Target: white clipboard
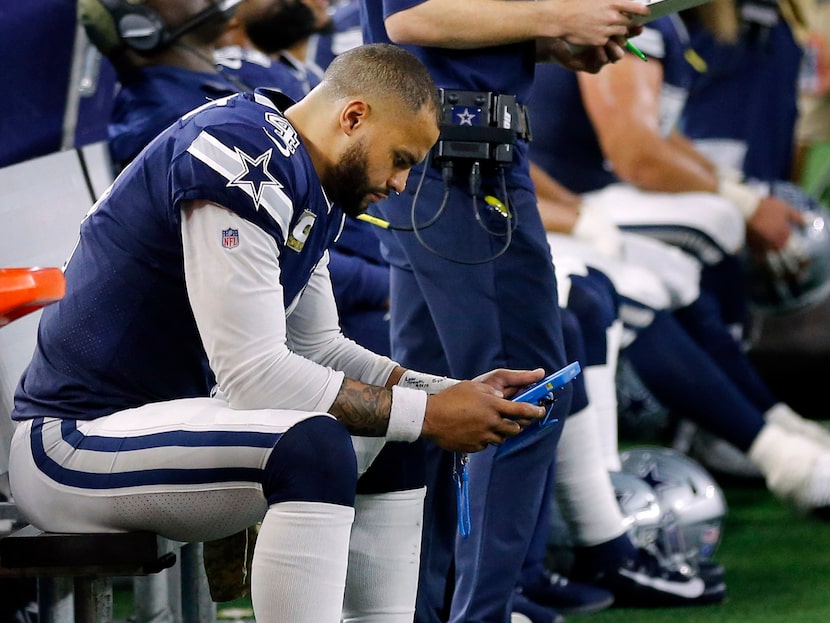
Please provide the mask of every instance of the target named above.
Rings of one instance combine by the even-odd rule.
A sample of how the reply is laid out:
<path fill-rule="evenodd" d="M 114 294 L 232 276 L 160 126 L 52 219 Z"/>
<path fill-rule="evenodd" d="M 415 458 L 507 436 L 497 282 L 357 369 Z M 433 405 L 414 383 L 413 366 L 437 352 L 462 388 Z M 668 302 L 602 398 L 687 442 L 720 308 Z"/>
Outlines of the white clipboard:
<path fill-rule="evenodd" d="M 648 16 L 633 15 L 633 22 L 639 25 L 644 24 L 669 14 L 684 10 L 709 2 L 711 0 L 652 0 L 644 2 L 649 8 L 651 12 Z"/>

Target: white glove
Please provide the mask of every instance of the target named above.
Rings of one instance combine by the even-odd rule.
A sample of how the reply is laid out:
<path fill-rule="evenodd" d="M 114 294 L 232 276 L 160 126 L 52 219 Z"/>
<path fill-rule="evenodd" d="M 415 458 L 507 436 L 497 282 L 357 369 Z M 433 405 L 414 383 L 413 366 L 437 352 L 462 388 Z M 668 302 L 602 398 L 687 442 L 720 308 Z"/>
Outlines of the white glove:
<path fill-rule="evenodd" d="M 583 202 L 579 208 L 579 216 L 571 233 L 577 239 L 582 240 L 591 244 L 606 257 L 619 257 L 622 246 L 622 235 L 618 226 L 613 222 L 608 211 L 602 204 Z"/>

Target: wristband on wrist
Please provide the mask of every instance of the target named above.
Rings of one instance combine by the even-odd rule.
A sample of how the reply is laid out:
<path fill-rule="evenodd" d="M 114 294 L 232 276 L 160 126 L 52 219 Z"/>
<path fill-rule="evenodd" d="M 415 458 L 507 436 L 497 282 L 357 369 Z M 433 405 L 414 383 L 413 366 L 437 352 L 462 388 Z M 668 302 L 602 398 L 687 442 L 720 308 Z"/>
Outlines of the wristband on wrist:
<path fill-rule="evenodd" d="M 743 216 L 745 220 L 749 220 L 753 215 L 757 209 L 762 198 L 760 194 L 745 184 L 729 179 L 724 178 L 719 180 L 718 190 L 718 194 L 731 202 L 736 206 Z"/>
<path fill-rule="evenodd" d="M 424 391 L 428 394 L 435 394 L 458 383 L 460 381 L 451 378 L 423 373 L 410 370 L 407 370 L 396 384 L 397 386 L 420 390 Z"/>
<path fill-rule="evenodd" d="M 420 436 L 423 426 L 427 401 L 427 395 L 424 391 L 420 390 L 397 386 L 392 386 L 392 399 L 388 427 L 385 437 L 387 441 L 394 441 L 413 442 Z"/>
<path fill-rule="evenodd" d="M 740 183 L 744 181 L 744 175 L 741 170 L 728 166 L 717 166 L 716 173 L 719 180 L 729 180 Z"/>

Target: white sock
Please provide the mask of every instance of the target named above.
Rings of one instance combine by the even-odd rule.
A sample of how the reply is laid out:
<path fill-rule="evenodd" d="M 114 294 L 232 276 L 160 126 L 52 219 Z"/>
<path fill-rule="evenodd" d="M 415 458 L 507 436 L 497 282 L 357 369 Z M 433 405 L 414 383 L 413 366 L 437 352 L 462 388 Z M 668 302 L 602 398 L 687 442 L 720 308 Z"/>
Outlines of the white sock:
<path fill-rule="evenodd" d="M 786 430 L 793 433 L 801 434 L 816 441 L 826 448 L 830 448 L 830 431 L 819 423 L 805 418 L 796 412 L 788 405 L 784 403 L 777 403 L 764 414 L 764 418 L 768 422 L 774 423 Z"/>
<path fill-rule="evenodd" d="M 622 337 L 623 326 L 621 321 L 615 321 L 606 331 L 607 347 L 606 364 L 586 366 L 583 371 L 587 394 L 591 403 L 595 408 L 602 453 L 607 471 L 621 471 L 618 444 L 618 409 L 616 385 L 616 375 L 620 344 Z"/>
<path fill-rule="evenodd" d="M 251 599 L 257 623 L 336 623 L 340 621 L 347 567 L 349 541 L 354 509 L 350 507 L 324 503 L 292 501 L 275 504 L 269 508 L 260 527 L 252 563 L 251 588 Z"/>
<path fill-rule="evenodd" d="M 572 536 L 578 545 L 591 546 L 606 542 L 625 533 L 623 519 L 610 478 L 603 459 L 594 409 L 590 405 L 578 413 L 569 415 L 565 423 L 557 451 L 556 496 L 563 517 L 571 528 Z"/>
<path fill-rule="evenodd" d="M 355 519 L 352 530 L 343 616 L 343 623 L 413 623 L 419 571 L 425 488 L 387 493 L 357 496 L 355 507 Z"/>
<path fill-rule="evenodd" d="M 795 434 L 774 423 L 770 422 L 763 427 L 751 445 L 747 454 L 763 474 L 769 489 L 779 497 L 793 503 L 801 509 L 806 509 L 813 505 L 811 499 L 813 474 L 817 461 L 823 450 L 819 444 L 801 435 Z"/>

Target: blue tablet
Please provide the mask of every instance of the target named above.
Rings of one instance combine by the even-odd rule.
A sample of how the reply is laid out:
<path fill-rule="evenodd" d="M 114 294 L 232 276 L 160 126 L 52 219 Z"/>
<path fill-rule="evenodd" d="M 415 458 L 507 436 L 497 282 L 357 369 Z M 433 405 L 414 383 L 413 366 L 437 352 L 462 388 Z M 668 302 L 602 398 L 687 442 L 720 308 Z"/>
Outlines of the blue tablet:
<path fill-rule="evenodd" d="M 542 406 L 555 401 L 556 397 L 555 392 L 563 387 L 577 376 L 582 371 L 578 362 L 573 362 L 523 390 L 511 399 L 517 402 L 527 402 Z M 531 441 L 534 434 L 549 425 L 557 422 L 558 418 L 550 418 L 550 413 L 543 418 L 536 420 L 517 435 L 510 437 L 500 445 L 496 453 L 497 458 L 514 452 L 526 446 Z"/>

